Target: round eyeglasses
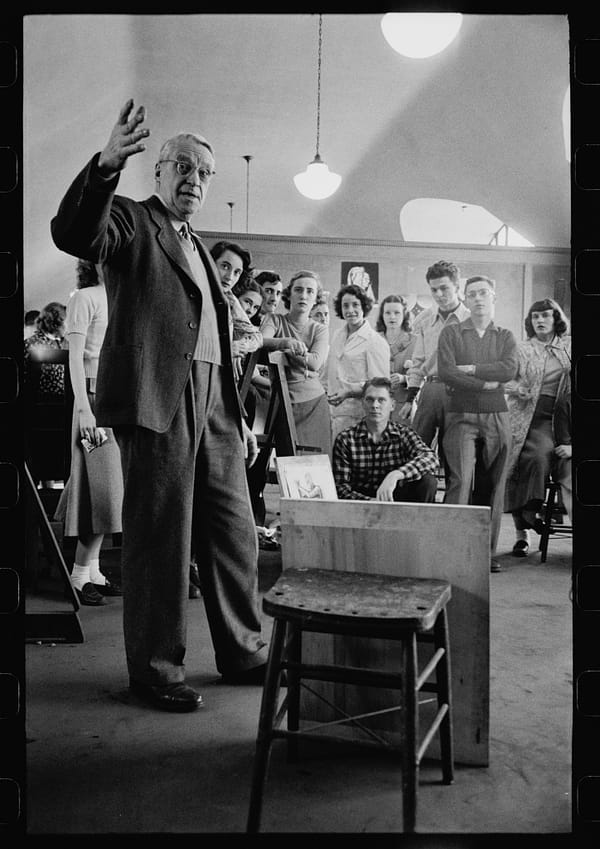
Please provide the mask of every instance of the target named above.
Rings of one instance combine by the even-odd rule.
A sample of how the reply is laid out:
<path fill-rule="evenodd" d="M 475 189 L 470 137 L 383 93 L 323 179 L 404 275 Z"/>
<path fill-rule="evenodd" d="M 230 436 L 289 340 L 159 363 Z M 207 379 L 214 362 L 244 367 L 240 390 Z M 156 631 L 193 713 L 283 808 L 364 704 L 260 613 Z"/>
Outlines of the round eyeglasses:
<path fill-rule="evenodd" d="M 176 166 L 177 173 L 182 176 L 188 176 L 197 170 L 200 182 L 207 182 L 214 176 L 216 172 L 202 167 L 197 167 L 187 160 L 182 160 L 164 159 L 159 162 L 173 162 Z"/>

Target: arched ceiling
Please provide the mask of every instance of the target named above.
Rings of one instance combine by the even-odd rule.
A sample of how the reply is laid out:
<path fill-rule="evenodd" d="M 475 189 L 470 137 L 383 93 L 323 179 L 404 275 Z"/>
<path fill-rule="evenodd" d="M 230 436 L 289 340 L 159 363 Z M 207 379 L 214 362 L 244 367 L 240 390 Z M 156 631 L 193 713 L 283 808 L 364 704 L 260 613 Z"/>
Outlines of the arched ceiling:
<path fill-rule="evenodd" d="M 466 15 L 457 40 L 440 55 L 421 60 L 401 58 L 388 46 L 380 32 L 380 14 L 324 15 L 320 151 L 330 168 L 344 176 L 340 190 L 326 201 L 311 201 L 298 194 L 291 179 L 315 156 L 317 20 L 316 14 L 226 15 L 34 15 L 24 18 L 24 257 L 26 307 L 65 295 L 72 273 L 72 262 L 53 247 L 48 225 L 69 182 L 91 155 L 105 144 L 122 103 L 130 96 L 147 107 L 147 124 L 152 131 L 147 151 L 130 162 L 121 179 L 120 192 L 142 199 L 151 193 L 153 166 L 161 141 L 181 129 L 194 129 L 211 139 L 217 154 L 217 172 L 205 205 L 193 224 L 203 230 L 230 230 L 230 202 L 234 202 L 233 231 L 245 232 L 248 201 L 248 232 L 333 237 L 400 239 L 399 213 L 409 199 L 434 196 L 482 206 L 538 246 L 568 247 L 570 239 L 570 167 L 563 148 L 562 107 L 569 80 L 568 23 L 565 15 Z M 251 156 L 247 197 L 245 155 Z"/>

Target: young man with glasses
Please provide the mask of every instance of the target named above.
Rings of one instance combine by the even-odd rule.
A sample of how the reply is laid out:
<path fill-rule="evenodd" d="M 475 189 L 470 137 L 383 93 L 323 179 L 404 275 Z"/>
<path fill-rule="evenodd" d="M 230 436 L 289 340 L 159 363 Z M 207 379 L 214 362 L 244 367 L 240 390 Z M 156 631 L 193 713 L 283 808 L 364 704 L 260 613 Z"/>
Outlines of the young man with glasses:
<path fill-rule="evenodd" d="M 466 320 L 442 328 L 438 343 L 438 372 L 450 395 L 443 442 L 444 453 L 449 470 L 449 482 L 446 490 L 445 503 L 456 504 L 472 503 L 476 459 L 479 451 L 478 502 L 491 507 L 491 555 L 496 552 L 504 501 L 507 465 L 511 441 L 511 430 L 503 386 L 517 373 L 517 344 L 512 332 L 493 323 L 496 296 L 495 282 L 487 276 L 472 276 L 465 282 L 465 301 L 472 314 Z M 498 561 L 491 559 L 491 572 L 501 571 Z"/>
<path fill-rule="evenodd" d="M 260 683 L 266 663 L 266 644 L 261 635 L 257 572 L 257 538 L 246 484 L 245 455 L 251 463 L 256 454 L 256 440 L 244 423 L 233 374 L 228 309 L 213 259 L 188 223 L 205 201 L 215 162 L 212 147 L 201 135 L 180 133 L 163 144 L 155 168 L 155 194 L 140 202 L 115 194 L 120 175 L 130 157 L 145 150 L 149 130 L 143 126 L 146 111 L 129 100 L 123 107 L 105 148 L 91 159 L 68 190 L 51 225 L 54 241 L 61 251 L 102 264 L 109 305 L 109 319 L 97 376 L 97 423 L 112 427 L 121 451 L 124 480 L 122 569 L 124 638 L 131 691 L 148 704 L 166 711 L 193 711 L 200 705 L 202 696 L 184 682 L 189 569 L 192 540 L 197 559 L 218 672 L 230 683 Z"/>

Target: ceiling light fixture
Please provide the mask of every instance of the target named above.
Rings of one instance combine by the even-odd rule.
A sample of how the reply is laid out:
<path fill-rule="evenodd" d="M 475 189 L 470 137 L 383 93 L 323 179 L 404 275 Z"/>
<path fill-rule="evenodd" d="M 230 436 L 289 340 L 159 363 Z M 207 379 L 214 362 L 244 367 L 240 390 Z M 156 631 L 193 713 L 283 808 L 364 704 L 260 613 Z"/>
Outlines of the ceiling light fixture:
<path fill-rule="evenodd" d="M 443 51 L 456 37 L 462 25 L 462 13 L 388 13 L 383 15 L 380 24 L 383 35 L 390 46 L 397 52 L 404 56 L 411 58 L 427 58 Z"/>
<path fill-rule="evenodd" d="M 319 152 L 320 126 L 321 67 L 322 61 L 322 15 L 319 14 L 318 43 L 317 88 L 317 114 L 316 137 L 316 153 L 314 159 L 307 167 L 305 171 L 298 174 L 293 178 L 297 189 L 303 196 L 316 200 L 325 199 L 333 194 L 340 187 L 342 176 L 330 171 L 326 163 L 322 161 Z"/>

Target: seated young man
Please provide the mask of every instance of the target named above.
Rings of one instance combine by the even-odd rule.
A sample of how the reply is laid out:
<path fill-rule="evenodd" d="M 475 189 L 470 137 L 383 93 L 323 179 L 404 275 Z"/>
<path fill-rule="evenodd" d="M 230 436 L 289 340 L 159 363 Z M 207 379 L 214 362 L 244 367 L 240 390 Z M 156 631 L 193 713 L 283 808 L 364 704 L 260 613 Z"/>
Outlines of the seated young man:
<path fill-rule="evenodd" d="M 364 416 L 359 423 L 340 432 L 336 438 L 333 451 L 333 471 L 338 497 L 344 499 L 416 502 L 434 502 L 437 485 L 438 458 L 435 452 L 427 446 L 411 427 L 390 421 L 395 402 L 392 396 L 391 381 L 384 377 L 375 377 L 364 383 L 362 398 Z"/>

